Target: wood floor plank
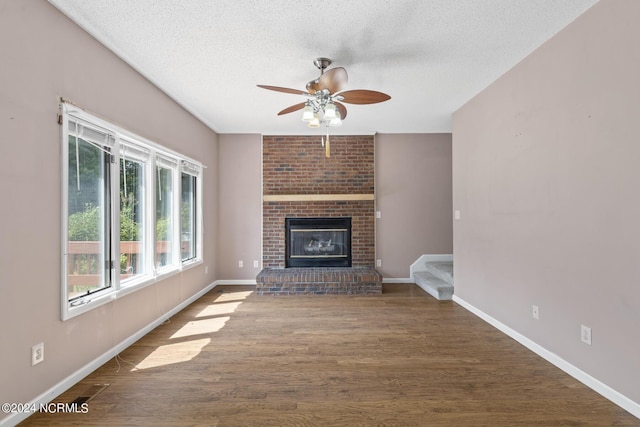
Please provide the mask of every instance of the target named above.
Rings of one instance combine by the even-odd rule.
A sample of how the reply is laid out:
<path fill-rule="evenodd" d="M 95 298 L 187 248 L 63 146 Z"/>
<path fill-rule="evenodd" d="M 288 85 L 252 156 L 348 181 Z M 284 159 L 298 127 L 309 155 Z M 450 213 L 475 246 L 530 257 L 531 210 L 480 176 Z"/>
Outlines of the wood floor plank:
<path fill-rule="evenodd" d="M 359 296 L 307 296 L 261 297 L 254 295 L 250 286 L 218 287 L 160 326 L 53 401 L 70 403 L 97 384 L 109 384 L 87 403 L 88 414 L 35 414 L 21 424 L 25 426 L 110 425 L 151 426 L 495 426 L 640 426 L 640 421 L 456 304 L 437 301 L 412 284 L 384 284 L 383 295 Z"/>

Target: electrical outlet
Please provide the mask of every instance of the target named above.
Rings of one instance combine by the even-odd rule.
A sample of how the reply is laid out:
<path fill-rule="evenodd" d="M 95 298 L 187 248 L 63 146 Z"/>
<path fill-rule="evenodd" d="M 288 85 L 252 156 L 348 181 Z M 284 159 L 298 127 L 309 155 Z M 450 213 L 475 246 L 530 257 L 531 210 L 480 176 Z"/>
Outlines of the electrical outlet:
<path fill-rule="evenodd" d="M 538 320 L 539 318 L 539 307 L 535 305 L 533 305 L 532 308 L 532 315 L 534 319 Z"/>
<path fill-rule="evenodd" d="M 253 267 L 255 268 L 259 268 L 259 260 L 254 260 L 253 263 Z"/>
<path fill-rule="evenodd" d="M 382 262 L 379 258 L 376 262 L 376 266 L 379 267 L 383 266 L 382 265 Z"/>
<path fill-rule="evenodd" d="M 205 266 L 204 271 L 205 274 L 208 274 L 208 266 Z"/>
<path fill-rule="evenodd" d="M 31 358 L 32 366 L 34 366 L 44 360 L 44 343 L 40 343 L 33 346 L 32 345 Z"/>
<path fill-rule="evenodd" d="M 381 218 L 381 211 L 376 211 L 376 218 L 379 219 Z"/>
<path fill-rule="evenodd" d="M 238 266 L 239 268 L 243 268 L 243 260 L 239 260 L 238 262 Z"/>
<path fill-rule="evenodd" d="M 460 210 L 455 210 L 454 212 L 454 216 L 455 220 L 460 220 L 461 215 Z"/>
<path fill-rule="evenodd" d="M 581 325 L 581 341 L 589 345 L 593 344 L 592 343 L 592 333 L 591 328 L 588 327 L 584 325 Z"/>

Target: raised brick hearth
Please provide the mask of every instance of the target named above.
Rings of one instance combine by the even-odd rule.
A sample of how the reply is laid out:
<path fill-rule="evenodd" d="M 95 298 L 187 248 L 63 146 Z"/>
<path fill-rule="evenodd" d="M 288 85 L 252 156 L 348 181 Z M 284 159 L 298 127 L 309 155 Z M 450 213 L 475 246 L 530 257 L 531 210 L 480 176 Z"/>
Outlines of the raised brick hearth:
<path fill-rule="evenodd" d="M 363 267 L 359 268 L 312 268 L 263 269 L 257 277 L 256 295 L 280 295 L 303 294 L 380 294 L 382 290 L 382 276 L 375 269 Z"/>
<path fill-rule="evenodd" d="M 263 271 L 257 276 L 258 294 L 289 294 L 293 293 L 326 294 L 381 293 L 381 276 L 375 269 L 374 136 L 331 136 L 331 155 L 327 158 L 319 136 L 263 136 Z M 297 218 L 320 217 L 351 217 L 351 240 L 352 268 L 285 268 L 285 218 Z"/>

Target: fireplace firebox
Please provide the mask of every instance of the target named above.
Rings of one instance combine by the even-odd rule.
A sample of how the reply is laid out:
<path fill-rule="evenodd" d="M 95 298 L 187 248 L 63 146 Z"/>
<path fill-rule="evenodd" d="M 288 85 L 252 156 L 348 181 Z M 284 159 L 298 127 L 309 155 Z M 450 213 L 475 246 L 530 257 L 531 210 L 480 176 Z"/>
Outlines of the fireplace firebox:
<path fill-rule="evenodd" d="M 285 218 L 285 267 L 352 267 L 351 244 L 351 217 L 328 217 L 326 218 Z"/>

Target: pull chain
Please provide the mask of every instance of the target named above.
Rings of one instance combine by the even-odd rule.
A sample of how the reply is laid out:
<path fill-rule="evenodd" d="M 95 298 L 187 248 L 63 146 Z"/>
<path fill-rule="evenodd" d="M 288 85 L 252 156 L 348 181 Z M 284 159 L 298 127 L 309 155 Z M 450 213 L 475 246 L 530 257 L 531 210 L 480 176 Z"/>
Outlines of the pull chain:
<path fill-rule="evenodd" d="M 325 148 L 325 157 L 328 158 L 330 157 L 330 145 L 329 134 L 327 133 Z"/>

